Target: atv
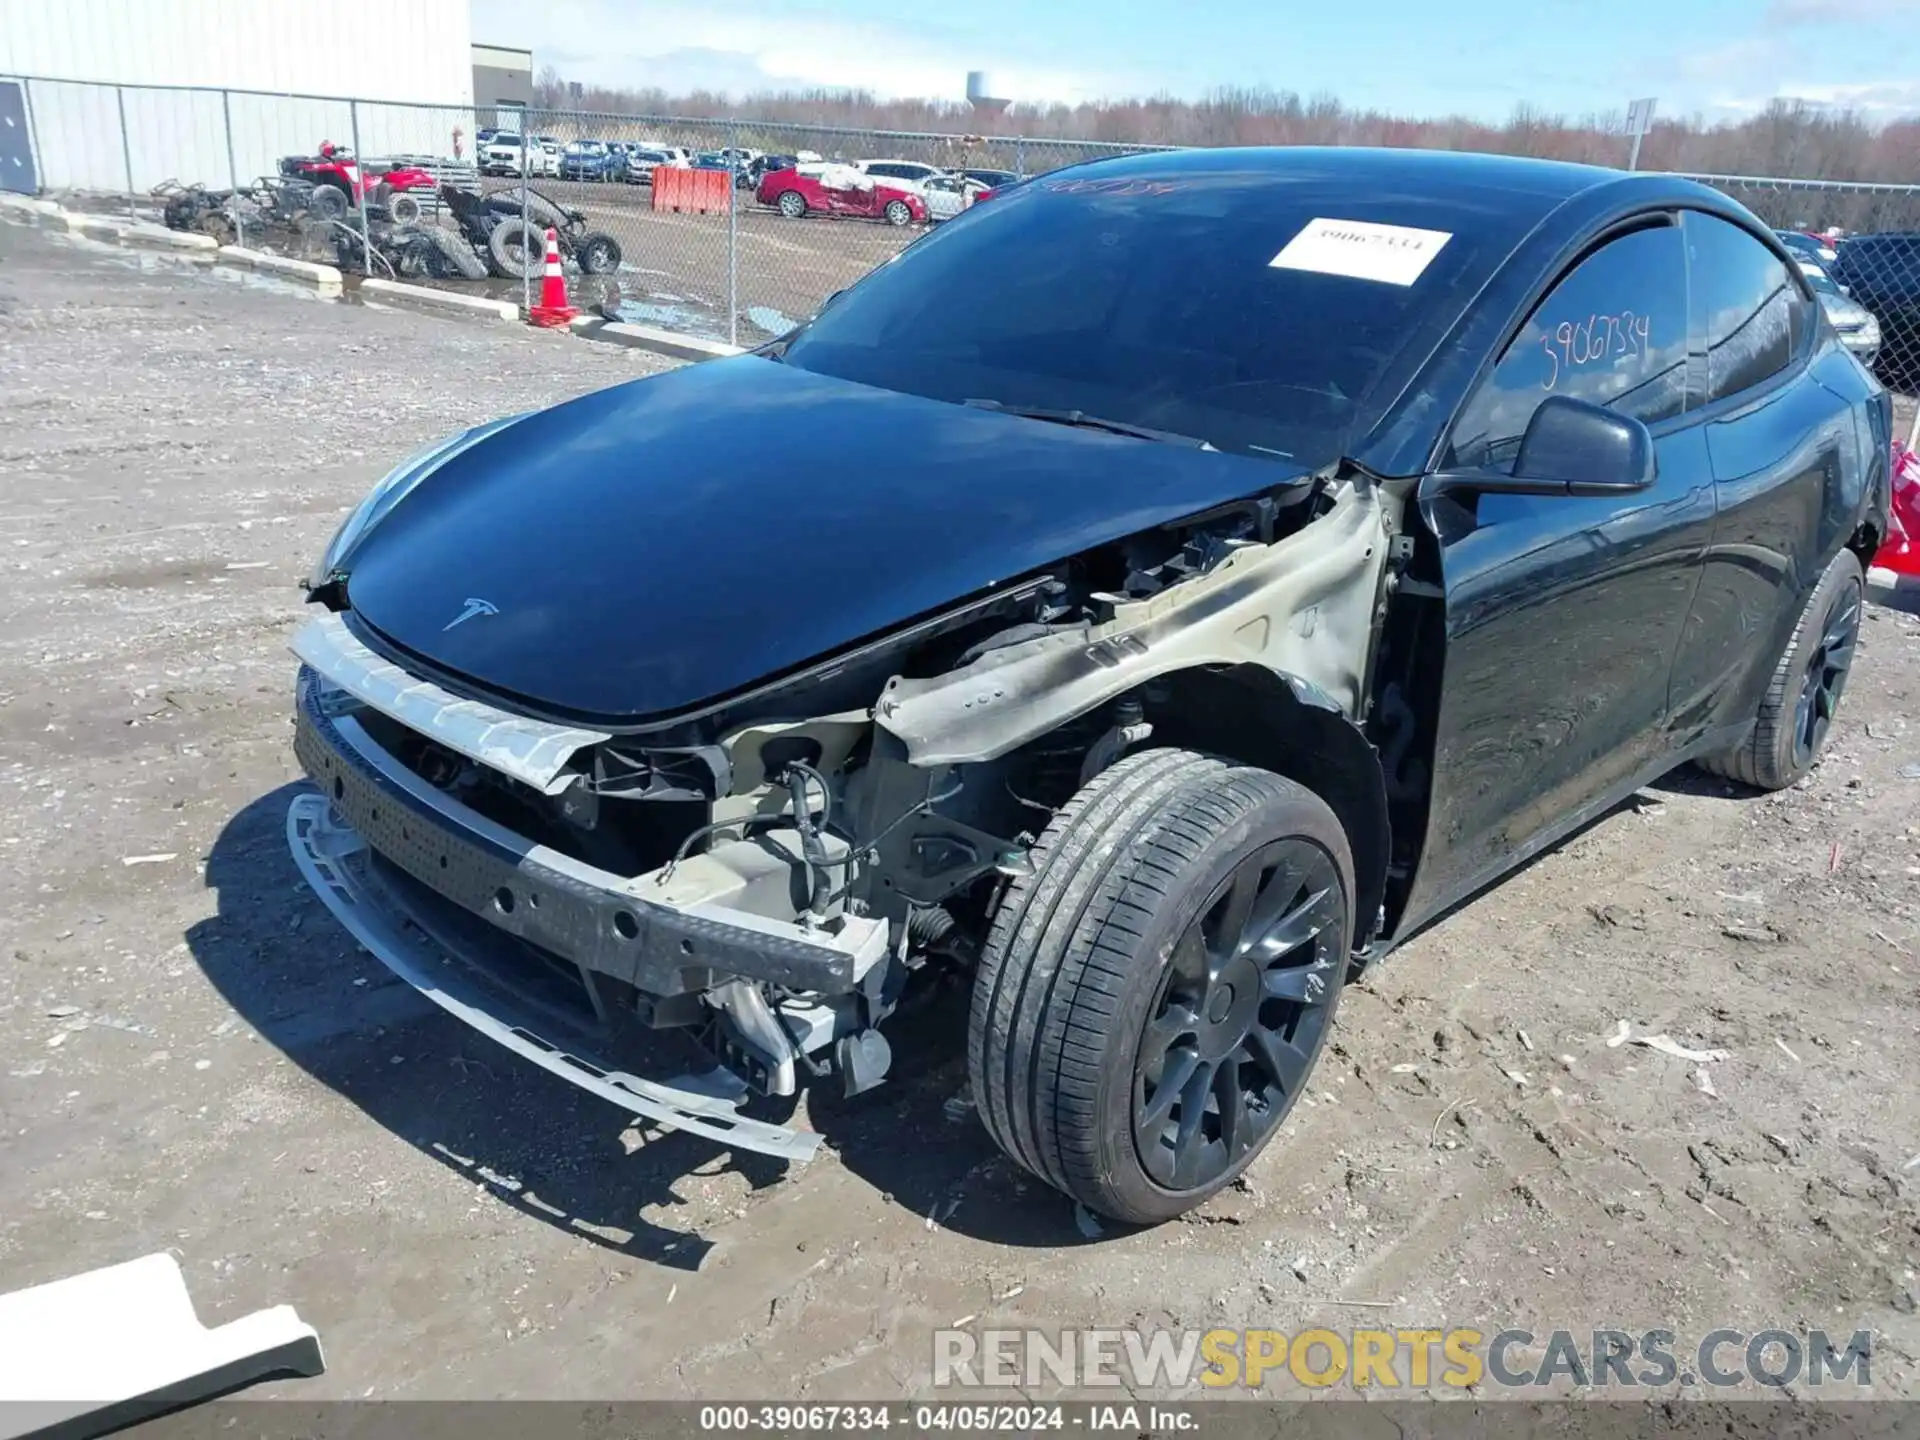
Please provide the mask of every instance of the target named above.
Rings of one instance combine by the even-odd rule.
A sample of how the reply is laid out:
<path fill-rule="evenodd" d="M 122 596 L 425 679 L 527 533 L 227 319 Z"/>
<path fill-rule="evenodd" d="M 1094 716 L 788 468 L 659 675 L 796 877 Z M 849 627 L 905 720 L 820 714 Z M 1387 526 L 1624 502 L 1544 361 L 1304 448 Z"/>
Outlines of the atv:
<path fill-rule="evenodd" d="M 623 255 L 618 241 L 607 232 L 587 229 L 587 216 L 578 209 L 564 208 L 534 190 L 519 187 L 478 195 L 444 183 L 439 190 L 440 201 L 475 252 L 484 258 L 493 275 L 514 280 L 540 273 L 544 260 L 545 230 L 554 231 L 562 261 L 589 275 L 611 274 L 618 269 Z"/>
<path fill-rule="evenodd" d="M 257 220 L 258 208 L 248 196 L 233 190 L 210 190 L 200 183 L 184 184 L 175 180 L 167 180 L 152 188 L 151 196 L 161 203 L 163 223 L 172 230 L 210 235 L 224 245 L 234 243 L 239 233 L 238 221 Z"/>
<path fill-rule="evenodd" d="M 362 274 L 383 271 L 397 279 L 454 279 L 481 280 L 487 278 L 489 268 L 459 231 L 432 224 L 399 224 L 370 212 L 367 229 L 376 262 L 370 271 L 360 233 L 350 222 L 335 225 L 333 239 L 337 264 L 344 270 Z"/>
<path fill-rule="evenodd" d="M 338 219 L 361 200 L 386 206 L 395 221 L 410 222 L 421 218 L 422 209 L 419 198 L 406 192 L 434 190 L 439 182 L 431 171 L 417 164 L 374 161 L 361 165 L 350 151 L 323 140 L 316 155 L 284 157 L 278 163 L 279 175 L 288 181 L 311 185 L 304 208 L 318 219 Z"/>

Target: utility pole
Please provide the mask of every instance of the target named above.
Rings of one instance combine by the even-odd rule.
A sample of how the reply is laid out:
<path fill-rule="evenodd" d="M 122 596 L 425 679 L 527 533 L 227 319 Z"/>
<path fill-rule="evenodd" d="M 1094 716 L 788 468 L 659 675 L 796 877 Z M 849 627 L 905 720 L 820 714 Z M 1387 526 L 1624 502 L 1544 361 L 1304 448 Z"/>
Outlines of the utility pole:
<path fill-rule="evenodd" d="M 1630 101 L 1627 116 L 1627 129 L 1631 138 L 1631 146 L 1627 166 L 1628 171 L 1637 170 L 1642 140 L 1650 126 L 1656 102 L 1655 98 L 1649 97 Z"/>

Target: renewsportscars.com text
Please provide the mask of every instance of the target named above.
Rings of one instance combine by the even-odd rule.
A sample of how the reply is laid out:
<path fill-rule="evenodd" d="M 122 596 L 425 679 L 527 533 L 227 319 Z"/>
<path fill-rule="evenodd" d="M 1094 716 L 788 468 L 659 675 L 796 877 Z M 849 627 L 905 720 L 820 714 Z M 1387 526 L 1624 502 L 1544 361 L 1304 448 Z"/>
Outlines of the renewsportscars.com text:
<path fill-rule="evenodd" d="M 1670 1330 L 1531 1331 L 1418 1328 L 1288 1331 L 1218 1328 L 1188 1331 L 1095 1329 L 1051 1333 L 1034 1330 L 943 1330 L 933 1333 L 934 1387 L 1116 1386 L 1255 1390 L 1289 1380 L 1310 1388 L 1533 1388 L 1562 1384 L 1615 1388 L 1662 1388 L 1676 1384 L 1726 1387 L 1753 1384 L 1770 1387 L 1871 1384 L 1872 1332 L 1859 1330 L 1841 1339 L 1820 1331 L 1715 1329 L 1685 1344 Z"/>

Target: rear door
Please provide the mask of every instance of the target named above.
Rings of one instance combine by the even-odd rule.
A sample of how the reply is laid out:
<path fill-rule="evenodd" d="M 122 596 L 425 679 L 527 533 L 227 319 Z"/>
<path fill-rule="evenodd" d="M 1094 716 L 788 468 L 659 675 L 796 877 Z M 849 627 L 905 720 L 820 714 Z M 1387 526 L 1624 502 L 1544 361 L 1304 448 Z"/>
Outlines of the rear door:
<path fill-rule="evenodd" d="M 1422 513 L 1441 544 L 1447 633 L 1426 844 L 1407 914 L 1424 914 L 1451 903 L 1560 832 L 1569 821 L 1658 762 L 1666 741 L 1669 677 L 1713 527 L 1713 482 L 1703 434 L 1687 415 L 1688 312 L 1682 231 L 1667 215 L 1590 249 L 1548 293 L 1455 420 L 1447 469 L 1490 468 L 1508 473 L 1533 410 L 1549 395 L 1568 395 L 1632 415 L 1650 426 L 1659 470 L 1649 490 L 1614 498 L 1448 493 L 1422 496 Z"/>
<path fill-rule="evenodd" d="M 1728 220 L 1688 211 L 1684 218 L 1692 299 L 1692 346 L 1697 370 L 1704 368 L 1705 395 L 1700 417 L 1716 482 L 1718 519 L 1674 671 L 1675 716 L 1683 741 L 1750 720 L 1777 659 L 1830 551 L 1844 538 L 1822 515 L 1856 439 L 1849 403 L 1821 384 L 1811 364 L 1819 337 L 1817 304 L 1792 267 L 1756 236 Z"/>

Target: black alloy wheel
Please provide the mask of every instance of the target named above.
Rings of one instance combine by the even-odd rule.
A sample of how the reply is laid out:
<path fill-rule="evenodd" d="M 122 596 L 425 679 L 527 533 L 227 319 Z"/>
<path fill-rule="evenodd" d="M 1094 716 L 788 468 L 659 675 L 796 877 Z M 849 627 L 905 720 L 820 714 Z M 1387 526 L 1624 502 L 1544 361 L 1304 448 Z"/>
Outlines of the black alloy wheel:
<path fill-rule="evenodd" d="M 1823 619 L 1817 641 L 1810 649 L 1797 702 L 1793 735 L 1793 756 L 1796 763 L 1809 765 L 1823 743 L 1845 687 L 1858 639 L 1862 595 L 1858 583 L 1842 588 L 1833 598 Z"/>
<path fill-rule="evenodd" d="M 1032 1174 L 1103 1215 L 1136 1225 L 1161 1222 L 1191 1209 L 1228 1184 L 1262 1153 L 1301 1094 L 1329 1032 L 1350 964 L 1355 886 L 1350 842 L 1327 801 L 1294 779 L 1213 756 L 1165 747 L 1132 754 L 1088 782 L 1054 817 L 1030 852 L 1031 872 L 1015 876 L 999 899 L 976 971 L 969 1023 L 969 1072 L 980 1119 L 1003 1150 Z"/>
<path fill-rule="evenodd" d="M 1332 988 L 1327 977 L 1345 960 L 1344 893 L 1329 854 L 1306 839 L 1291 837 L 1270 843 L 1249 857 L 1225 880 L 1174 948 L 1153 1013 L 1141 1036 L 1135 1067 L 1133 1134 L 1141 1164 L 1153 1181 L 1171 1191 L 1206 1190 L 1225 1177 L 1266 1140 L 1301 1092 L 1327 1025 Z"/>

